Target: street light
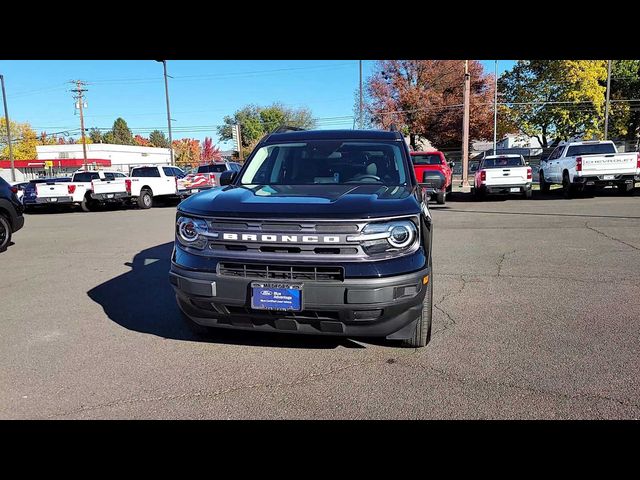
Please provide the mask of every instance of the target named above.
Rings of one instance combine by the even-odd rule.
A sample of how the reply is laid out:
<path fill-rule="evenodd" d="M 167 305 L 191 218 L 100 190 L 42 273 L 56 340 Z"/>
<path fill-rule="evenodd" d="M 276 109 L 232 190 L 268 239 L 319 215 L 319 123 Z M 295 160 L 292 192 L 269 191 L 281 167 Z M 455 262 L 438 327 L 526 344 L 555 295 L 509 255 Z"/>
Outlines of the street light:
<path fill-rule="evenodd" d="M 174 164 L 174 158 L 172 146 L 172 141 L 171 120 L 169 99 L 167 73 L 166 60 L 155 60 L 163 64 L 164 74 L 165 88 L 166 100 L 167 112 L 168 130 L 170 149 L 170 160 L 172 167 Z"/>
<path fill-rule="evenodd" d="M 4 80 L 4 76 L 0 74 L 0 80 L 2 91 L 3 100 L 5 117 L 7 133 L 7 139 L 9 151 L 10 165 L 12 182 L 16 182 L 13 153 L 12 148 L 10 126 L 7 106 Z"/>

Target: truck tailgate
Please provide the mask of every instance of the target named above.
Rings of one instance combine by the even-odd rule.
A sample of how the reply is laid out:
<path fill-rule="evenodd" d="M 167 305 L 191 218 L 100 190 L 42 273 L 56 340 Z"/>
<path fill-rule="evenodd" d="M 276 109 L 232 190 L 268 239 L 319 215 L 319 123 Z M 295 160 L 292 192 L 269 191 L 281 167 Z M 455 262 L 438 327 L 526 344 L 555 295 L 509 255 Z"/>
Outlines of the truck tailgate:
<path fill-rule="evenodd" d="M 637 153 L 622 153 L 618 154 L 596 155 L 585 155 L 578 158 L 582 158 L 582 176 L 612 174 L 610 175 L 621 174 L 635 174 L 637 167 Z"/>
<path fill-rule="evenodd" d="M 68 189 L 69 183 L 40 183 L 35 185 L 36 189 L 36 194 L 38 198 L 50 198 L 67 197 L 71 196 Z"/>
<path fill-rule="evenodd" d="M 500 185 L 523 184 L 530 182 L 532 180 L 527 180 L 528 167 L 524 166 L 518 166 L 516 167 L 505 167 L 487 168 L 485 169 L 486 175 L 486 185 Z"/>
<path fill-rule="evenodd" d="M 117 193 L 126 192 L 126 188 L 125 179 L 119 179 L 115 180 L 93 180 L 92 184 L 93 194 L 102 194 Z"/>

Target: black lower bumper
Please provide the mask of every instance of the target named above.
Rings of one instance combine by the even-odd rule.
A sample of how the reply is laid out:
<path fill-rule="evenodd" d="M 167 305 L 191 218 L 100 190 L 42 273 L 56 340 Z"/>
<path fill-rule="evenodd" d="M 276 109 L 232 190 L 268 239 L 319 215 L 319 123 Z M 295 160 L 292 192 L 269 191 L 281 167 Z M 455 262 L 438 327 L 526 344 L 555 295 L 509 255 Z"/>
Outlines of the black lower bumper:
<path fill-rule="evenodd" d="M 22 228 L 23 228 L 25 221 L 24 216 L 20 215 L 19 215 L 14 218 L 12 222 L 12 227 L 14 233 Z"/>
<path fill-rule="evenodd" d="M 428 268 L 408 274 L 384 278 L 363 278 L 332 282 L 307 281 L 294 283 L 303 283 L 303 310 L 298 312 L 287 312 L 250 309 L 251 282 L 265 280 L 240 277 L 229 277 L 206 272 L 193 272 L 172 264 L 169 279 L 175 291 L 179 307 L 192 321 L 204 326 L 262 331 L 274 331 L 306 334 L 372 337 L 385 337 L 391 339 L 404 339 L 412 336 L 414 323 L 420 318 L 427 289 L 423 281 L 430 272 Z"/>
<path fill-rule="evenodd" d="M 526 184 L 513 184 L 507 185 L 487 186 L 485 185 L 480 188 L 480 190 L 487 194 L 520 194 L 524 193 L 532 188 L 531 182 Z"/>
<path fill-rule="evenodd" d="M 612 175 L 613 178 L 609 178 L 605 175 L 601 175 L 597 176 L 591 176 L 579 177 L 575 176 L 573 180 L 574 185 L 585 187 L 595 187 L 618 186 L 625 185 L 629 188 L 633 188 L 635 181 L 640 181 L 639 177 L 632 175 Z"/>
<path fill-rule="evenodd" d="M 61 197 L 39 197 L 35 199 L 35 204 L 42 205 L 67 204 L 73 203 L 73 197 L 69 196 L 63 196 Z"/>
<path fill-rule="evenodd" d="M 116 192 L 112 193 L 91 194 L 91 198 L 95 200 L 104 202 L 113 201 L 123 201 L 129 198 L 130 194 L 126 192 Z"/>

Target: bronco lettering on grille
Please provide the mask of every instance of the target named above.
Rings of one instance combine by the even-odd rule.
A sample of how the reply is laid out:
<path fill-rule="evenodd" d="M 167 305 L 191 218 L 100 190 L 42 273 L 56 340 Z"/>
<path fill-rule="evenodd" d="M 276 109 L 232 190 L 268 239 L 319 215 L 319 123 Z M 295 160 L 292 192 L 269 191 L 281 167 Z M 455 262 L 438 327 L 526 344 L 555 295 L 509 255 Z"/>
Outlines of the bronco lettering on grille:
<path fill-rule="evenodd" d="M 223 235 L 223 240 L 249 242 L 262 242 L 285 243 L 340 243 L 340 236 L 324 235 L 290 235 L 268 234 L 254 234 L 225 232 Z"/>

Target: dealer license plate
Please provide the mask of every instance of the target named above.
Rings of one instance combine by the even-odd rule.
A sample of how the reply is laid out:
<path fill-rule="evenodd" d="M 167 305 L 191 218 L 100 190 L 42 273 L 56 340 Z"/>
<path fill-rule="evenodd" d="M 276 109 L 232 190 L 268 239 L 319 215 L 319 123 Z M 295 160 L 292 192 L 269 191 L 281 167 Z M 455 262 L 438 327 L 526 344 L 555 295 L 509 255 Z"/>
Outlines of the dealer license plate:
<path fill-rule="evenodd" d="M 56 202 L 59 200 L 56 198 L 49 198 L 48 201 L 51 202 Z"/>
<path fill-rule="evenodd" d="M 251 307 L 254 309 L 271 310 L 302 311 L 302 285 L 279 284 L 271 283 L 252 283 Z"/>
<path fill-rule="evenodd" d="M 107 194 L 107 198 L 113 198 L 114 196 L 114 194 Z"/>
<path fill-rule="evenodd" d="M 514 188 L 510 188 L 510 192 L 520 192 L 520 188 L 518 187 L 512 187 Z"/>
<path fill-rule="evenodd" d="M 603 178 L 605 180 L 612 180 L 616 177 L 613 175 L 604 175 Z"/>

